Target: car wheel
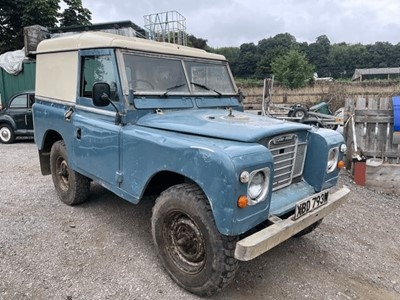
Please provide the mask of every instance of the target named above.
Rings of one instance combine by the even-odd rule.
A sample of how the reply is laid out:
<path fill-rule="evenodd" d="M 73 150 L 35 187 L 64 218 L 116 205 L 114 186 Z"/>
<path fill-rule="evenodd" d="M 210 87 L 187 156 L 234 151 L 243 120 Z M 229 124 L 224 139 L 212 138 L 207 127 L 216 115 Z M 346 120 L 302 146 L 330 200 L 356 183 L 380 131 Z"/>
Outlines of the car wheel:
<path fill-rule="evenodd" d="M 15 135 L 13 130 L 12 127 L 7 124 L 1 124 L 0 127 L 0 142 L 6 144 L 10 144 L 14 142 L 15 140 Z"/>
<path fill-rule="evenodd" d="M 238 237 L 230 237 L 222 235 L 217 230 L 208 200 L 199 187 L 194 184 L 181 184 L 172 187 L 165 191 L 159 196 L 153 209 L 152 222 L 152 234 L 159 257 L 169 275 L 182 287 L 195 294 L 202 296 L 209 296 L 220 290 L 232 280 L 238 267 L 238 262 L 234 257 L 234 251 Z"/>
<path fill-rule="evenodd" d="M 322 223 L 323 219 L 321 219 L 307 227 L 293 236 L 296 238 L 301 237 L 308 234 L 312 232 Z"/>
<path fill-rule="evenodd" d="M 57 141 L 52 146 L 50 154 L 50 165 L 53 182 L 58 195 L 61 201 L 68 205 L 75 205 L 84 202 L 88 197 L 90 190 L 90 180 L 86 177 L 69 168 L 68 163 L 68 156 L 64 141 Z"/>
<path fill-rule="evenodd" d="M 306 109 L 301 107 L 297 108 L 296 107 L 293 111 L 292 110 L 291 117 L 295 117 L 301 119 L 307 116 L 308 114 Z"/>

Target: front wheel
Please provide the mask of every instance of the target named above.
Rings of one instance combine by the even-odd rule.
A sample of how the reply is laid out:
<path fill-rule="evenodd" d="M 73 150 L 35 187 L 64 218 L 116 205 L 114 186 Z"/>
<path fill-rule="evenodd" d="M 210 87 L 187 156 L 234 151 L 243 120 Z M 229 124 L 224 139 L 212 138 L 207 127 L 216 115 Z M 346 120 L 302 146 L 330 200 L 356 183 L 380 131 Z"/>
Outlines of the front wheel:
<path fill-rule="evenodd" d="M 71 169 L 68 165 L 68 156 L 64 141 L 57 141 L 52 146 L 50 154 L 50 165 L 53 182 L 58 195 L 61 201 L 68 205 L 75 205 L 84 202 L 88 197 L 90 189 L 90 180 L 84 176 Z"/>
<path fill-rule="evenodd" d="M 220 234 L 216 227 L 211 209 L 205 195 L 196 184 L 181 184 L 172 187 L 165 191 L 159 196 L 153 209 L 152 222 L 152 234 L 157 251 L 162 263 L 169 274 L 180 286 L 195 294 L 202 296 L 209 296 L 220 290 L 232 280 L 238 267 L 238 262 L 234 257 L 234 251 L 238 237 L 229 237 Z"/>

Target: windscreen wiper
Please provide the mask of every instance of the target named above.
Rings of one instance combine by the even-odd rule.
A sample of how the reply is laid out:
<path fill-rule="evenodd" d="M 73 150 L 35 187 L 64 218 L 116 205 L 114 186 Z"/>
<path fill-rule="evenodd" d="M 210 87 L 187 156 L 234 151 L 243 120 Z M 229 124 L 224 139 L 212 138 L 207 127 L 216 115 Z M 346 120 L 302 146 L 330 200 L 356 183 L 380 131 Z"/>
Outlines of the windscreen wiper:
<path fill-rule="evenodd" d="M 181 83 L 183 84 L 180 84 L 167 88 L 165 92 L 164 93 L 159 96 L 161 97 L 166 97 L 168 93 L 172 90 L 179 88 L 186 85 L 186 83 Z"/>
<path fill-rule="evenodd" d="M 220 96 L 222 96 L 222 93 L 205 85 L 200 84 L 195 82 L 189 82 L 194 85 L 210 91 L 212 91 L 216 93 Z"/>

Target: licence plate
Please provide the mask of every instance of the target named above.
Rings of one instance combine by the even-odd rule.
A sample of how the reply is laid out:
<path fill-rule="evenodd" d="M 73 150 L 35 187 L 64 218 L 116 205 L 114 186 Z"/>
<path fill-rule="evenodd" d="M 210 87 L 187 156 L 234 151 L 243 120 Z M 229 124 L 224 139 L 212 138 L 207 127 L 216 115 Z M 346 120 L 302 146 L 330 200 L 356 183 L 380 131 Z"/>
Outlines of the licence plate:
<path fill-rule="evenodd" d="M 328 202 L 328 198 L 329 190 L 324 190 L 326 191 L 321 192 L 310 197 L 300 201 L 296 203 L 294 219 L 297 219 L 303 216 Z"/>

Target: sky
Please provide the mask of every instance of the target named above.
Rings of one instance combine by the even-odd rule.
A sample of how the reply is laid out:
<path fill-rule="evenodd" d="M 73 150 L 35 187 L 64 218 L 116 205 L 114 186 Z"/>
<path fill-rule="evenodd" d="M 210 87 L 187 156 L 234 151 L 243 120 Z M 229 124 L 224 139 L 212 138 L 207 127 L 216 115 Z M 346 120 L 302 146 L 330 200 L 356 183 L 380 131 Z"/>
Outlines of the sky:
<path fill-rule="evenodd" d="M 276 34 L 288 32 L 294 36 L 298 42 L 304 42 L 313 43 L 318 36 L 326 35 L 332 44 L 340 42 L 370 44 L 380 41 L 396 44 L 400 42 L 400 0 L 394 0 L 140 0 L 82 0 L 83 6 L 89 9 L 92 13 L 92 23 L 98 23 L 128 20 L 144 28 L 144 16 L 167 11 L 178 11 L 186 20 L 186 30 L 188 34 L 192 34 L 198 38 L 206 39 L 209 46 L 216 48 L 233 46 L 237 47 L 244 43 L 252 43 L 257 44 L 261 39 L 275 36 Z"/>

